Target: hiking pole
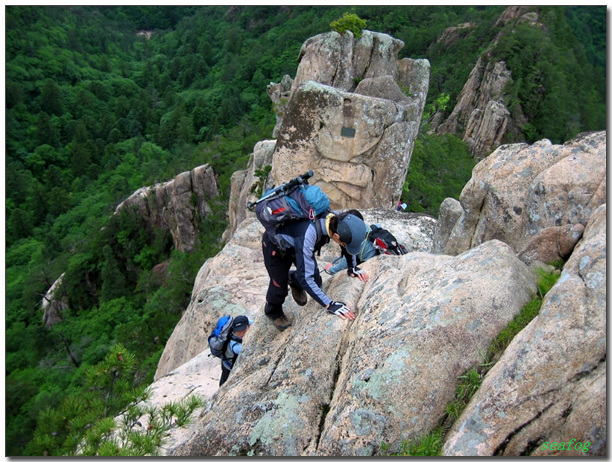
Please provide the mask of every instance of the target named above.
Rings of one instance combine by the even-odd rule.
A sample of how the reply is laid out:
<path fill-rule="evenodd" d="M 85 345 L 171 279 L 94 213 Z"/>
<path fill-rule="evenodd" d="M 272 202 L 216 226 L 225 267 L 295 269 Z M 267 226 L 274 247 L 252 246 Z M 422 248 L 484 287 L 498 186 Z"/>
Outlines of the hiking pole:
<path fill-rule="evenodd" d="M 286 183 L 282 184 L 275 188 L 271 190 L 255 202 L 247 202 L 247 208 L 252 212 L 257 204 L 274 196 L 281 196 L 285 194 L 293 188 L 299 185 L 304 184 L 308 184 L 308 179 L 314 175 L 314 171 L 310 170 L 303 174 L 302 174 Z"/>
<path fill-rule="evenodd" d="M 332 266 L 342 259 L 343 257 L 342 255 L 333 261 L 332 262 Z M 324 268 L 319 271 L 320 274 L 322 271 L 326 271 L 325 270 Z"/>

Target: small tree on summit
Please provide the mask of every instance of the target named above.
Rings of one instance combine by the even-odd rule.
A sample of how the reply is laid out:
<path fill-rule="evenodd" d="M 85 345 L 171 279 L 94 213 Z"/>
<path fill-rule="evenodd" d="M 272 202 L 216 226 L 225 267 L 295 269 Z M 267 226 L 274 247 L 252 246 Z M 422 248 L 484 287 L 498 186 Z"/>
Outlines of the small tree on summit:
<path fill-rule="evenodd" d="M 343 35 L 347 30 L 353 32 L 355 38 L 361 38 L 361 31 L 365 28 L 367 23 L 355 14 L 346 12 L 341 18 L 331 23 L 330 26 L 332 30 L 337 32 Z"/>

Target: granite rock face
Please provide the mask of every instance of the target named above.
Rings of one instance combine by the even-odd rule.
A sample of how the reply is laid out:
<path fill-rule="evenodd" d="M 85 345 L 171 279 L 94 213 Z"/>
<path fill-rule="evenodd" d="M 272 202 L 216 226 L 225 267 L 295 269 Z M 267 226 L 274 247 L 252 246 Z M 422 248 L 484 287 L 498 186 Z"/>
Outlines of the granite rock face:
<path fill-rule="evenodd" d="M 225 314 L 239 315 L 244 314 L 254 319 L 262 315 L 269 280 L 263 262 L 261 243 L 263 228 L 256 218 L 250 217 L 243 221 L 231 240 L 216 256 L 206 261 L 200 270 L 195 281 L 191 301 L 168 341 L 158 364 L 155 379 L 161 378 L 208 348 L 207 337 L 219 317 Z M 365 221 L 369 224 L 378 224 L 392 232 L 408 251 L 432 252 L 435 219 L 427 216 L 375 209 L 362 211 Z M 340 254 L 340 248 L 334 244 L 329 244 L 322 249 L 318 267 L 322 269 L 325 263 L 335 260 Z M 294 305 L 290 295 L 286 300 L 289 307 Z"/>
<path fill-rule="evenodd" d="M 62 314 L 68 307 L 68 303 L 61 293 L 61 283 L 64 276 L 63 273 L 49 289 L 41 301 L 41 306 L 43 322 L 46 327 L 50 328 L 54 325 L 62 321 L 63 317 Z"/>
<path fill-rule="evenodd" d="M 405 108 L 393 101 L 345 92 L 310 81 L 298 87 L 290 102 L 276 146 L 270 175 L 273 182 L 279 184 L 311 169 L 316 173 L 311 182 L 320 186 L 329 196 L 332 208 L 394 208 L 400 197 L 410 160 L 414 140 L 418 132 L 418 121 L 407 121 Z"/>
<path fill-rule="evenodd" d="M 326 289 L 332 298 L 339 299 L 356 308 L 357 320 L 349 322 L 328 314 L 312 300 L 303 309 L 289 303 L 288 313 L 295 325 L 280 334 L 261 314 L 247 334 L 242 352 L 228 382 L 211 399 L 209 409 L 202 414 L 192 437 L 173 451 L 172 456 L 221 456 L 244 455 L 289 456 L 339 456 L 380 455 L 380 442 L 387 441 L 398 451 L 401 439 L 415 437 L 435 425 L 445 412 L 445 404 L 452 399 L 458 377 L 479 362 L 489 343 L 531 297 L 535 290 L 534 279 L 528 267 L 518 260 L 507 245 L 497 241 L 492 241 L 456 257 L 414 252 L 400 257 L 380 256 L 363 263 L 363 269 L 377 276 L 366 284 L 339 273 L 330 280 Z"/>
<path fill-rule="evenodd" d="M 593 132 L 584 134 L 563 145 L 554 145 L 545 139 L 532 145 L 523 144 L 505 145 L 477 164 L 472 173 L 472 177 L 461 192 L 460 201 L 463 212 L 455 222 L 441 225 L 444 229 L 453 228 L 447 240 L 439 244 L 447 254 L 458 254 L 489 240 L 498 239 L 510 245 L 518 254 L 528 242 L 548 228 L 580 225 L 584 227 L 595 210 L 606 201 L 606 132 Z M 446 218 L 454 219 L 456 213 Z"/>
<path fill-rule="evenodd" d="M 500 359 L 487 375 L 482 385 L 448 436 L 442 455 L 455 456 L 586 455 L 584 451 L 567 448 L 562 452 L 541 449 L 544 442 L 591 442 L 587 455 L 607 456 L 606 419 L 606 312 L 606 205 L 602 205 L 592 216 L 581 240 L 566 264 L 558 282 L 546 296 L 538 316 L 513 340 Z"/>
<path fill-rule="evenodd" d="M 174 248 L 180 251 L 189 251 L 195 248 L 199 232 L 200 220 L 212 211 L 208 202 L 218 195 L 217 182 L 212 168 L 208 165 L 202 165 L 191 171 L 182 173 L 170 181 L 152 186 L 139 189 L 118 206 L 115 213 L 125 210 L 129 210 L 140 216 L 148 228 L 152 230 L 158 230 L 170 232 L 172 236 Z"/>
<path fill-rule="evenodd" d="M 460 375 L 481 362 L 490 343 L 536 293 L 537 272 L 530 266 L 554 258 L 567 260 L 558 282 L 545 297 L 539 315 L 516 337 L 487 374 L 479 390 L 445 438 L 444 455 L 546 455 L 540 445 L 546 441 L 591 441 L 589 456 L 607 454 L 605 410 L 606 390 L 606 220 L 605 189 L 605 133 L 590 133 L 559 147 L 544 141 L 532 146 L 511 144 L 477 166 L 459 201 L 446 200 L 439 219 L 381 209 L 362 210 L 366 223 L 378 223 L 392 231 L 410 252 L 402 256 L 377 256 L 361 265 L 372 277 L 366 284 L 341 273 L 323 277 L 323 289 L 334 299 L 340 299 L 355 309 L 357 317 L 352 323 L 330 315 L 312 301 L 300 308 L 289 296 L 284 309 L 293 322 L 293 327 L 279 333 L 262 313 L 268 280 L 261 257 L 260 240 L 263 229 L 254 217 L 244 219 L 225 249 L 204 264 L 194 287 L 192 301 L 166 347 L 155 378 L 162 379 L 207 350 L 206 337 L 218 317 L 223 313 L 246 314 L 256 321 L 245 337 L 244 348 L 226 385 L 215 392 L 183 441 L 174 441 L 168 456 L 353 456 L 382 455 L 381 443 L 387 444 L 389 453 L 399 452 L 402 442 L 419 437 L 437 427 L 453 397 Z M 319 258 L 320 267 L 339 256 L 339 247 L 328 244 Z M 449 243 L 461 243 L 466 249 L 448 254 Z"/>

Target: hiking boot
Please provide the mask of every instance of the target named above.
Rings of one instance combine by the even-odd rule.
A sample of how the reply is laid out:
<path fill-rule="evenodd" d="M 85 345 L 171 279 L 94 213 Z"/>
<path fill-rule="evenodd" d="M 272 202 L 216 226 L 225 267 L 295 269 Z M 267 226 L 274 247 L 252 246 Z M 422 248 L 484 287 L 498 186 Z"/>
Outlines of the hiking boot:
<path fill-rule="evenodd" d="M 290 285 L 292 296 L 294 300 L 298 305 L 302 306 L 306 305 L 307 301 L 307 295 L 305 291 L 301 288 L 295 285 Z"/>
<path fill-rule="evenodd" d="M 279 317 L 275 319 L 271 320 L 276 328 L 281 332 L 288 328 L 293 324 L 291 322 L 284 314 Z"/>

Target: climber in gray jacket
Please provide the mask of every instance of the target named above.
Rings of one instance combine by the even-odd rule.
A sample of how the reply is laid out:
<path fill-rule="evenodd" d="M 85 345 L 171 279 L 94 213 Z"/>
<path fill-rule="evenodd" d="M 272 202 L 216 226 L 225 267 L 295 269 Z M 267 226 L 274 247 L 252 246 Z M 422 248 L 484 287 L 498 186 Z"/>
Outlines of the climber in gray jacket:
<path fill-rule="evenodd" d="M 228 344 L 223 356 L 221 364 L 222 372 L 218 386 L 222 386 L 227 380 L 235 362 L 242 348 L 242 340 L 249 328 L 251 323 L 247 317 L 243 315 L 239 315 L 234 320 L 232 326 L 232 331 L 230 335 Z"/>
<path fill-rule="evenodd" d="M 340 301 L 334 301 L 321 289 L 322 281 L 315 256 L 322 246 L 332 240 L 345 249 L 349 275 L 367 281 L 369 276 L 358 267 L 355 255 L 359 252 L 367 231 L 364 221 L 351 214 L 331 212 L 322 218 L 316 218 L 314 222 L 305 219 L 287 223 L 277 231 L 277 237 L 282 240 L 283 249 L 270 239 L 266 231 L 263 236 L 262 245 L 264 262 L 270 278 L 266 299 L 265 313 L 279 330 L 283 330 L 291 326 L 291 322 L 284 313 L 282 306 L 290 287 L 294 299 L 301 307 L 307 303 L 307 293 L 331 313 L 348 320 L 354 319 L 355 315 L 350 308 Z M 291 271 L 293 263 L 297 269 Z"/>

